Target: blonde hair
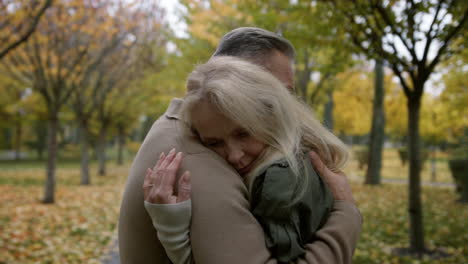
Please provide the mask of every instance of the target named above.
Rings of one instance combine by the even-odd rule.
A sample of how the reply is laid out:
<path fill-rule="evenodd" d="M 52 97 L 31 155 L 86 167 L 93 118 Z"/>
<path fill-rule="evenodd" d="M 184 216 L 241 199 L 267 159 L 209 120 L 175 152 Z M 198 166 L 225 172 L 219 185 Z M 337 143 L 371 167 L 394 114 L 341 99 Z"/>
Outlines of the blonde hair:
<path fill-rule="evenodd" d="M 182 109 L 182 119 L 191 127 L 191 113 L 199 102 L 209 102 L 218 109 L 221 114 L 237 123 L 256 138 L 266 144 L 268 148 L 259 160 L 251 174 L 255 174 L 262 167 L 269 165 L 278 157 L 285 157 L 296 177 L 296 198 L 301 197 L 307 184 L 299 184 L 309 180 L 301 174 L 299 163 L 302 159 L 304 151 L 315 150 L 326 166 L 333 171 L 337 171 L 343 168 L 348 158 L 349 153 L 345 144 L 324 127 L 315 117 L 310 108 L 289 92 L 283 84 L 270 73 L 259 66 L 238 58 L 225 56 L 220 56 L 211 58 L 207 63 L 197 66 L 189 76 L 187 82 L 187 91 Z"/>

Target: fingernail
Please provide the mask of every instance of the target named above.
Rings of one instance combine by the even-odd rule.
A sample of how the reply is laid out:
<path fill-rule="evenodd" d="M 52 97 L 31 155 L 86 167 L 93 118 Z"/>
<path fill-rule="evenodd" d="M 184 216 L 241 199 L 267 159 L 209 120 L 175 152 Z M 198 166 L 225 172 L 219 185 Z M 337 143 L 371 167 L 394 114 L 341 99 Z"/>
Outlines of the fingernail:
<path fill-rule="evenodd" d="M 164 152 L 161 152 L 160 156 L 159 157 L 160 160 L 164 155 Z"/>
<path fill-rule="evenodd" d="M 171 149 L 172 150 L 168 153 L 170 154 L 174 154 L 175 152 L 175 148 Z"/>
<path fill-rule="evenodd" d="M 177 158 L 181 158 L 182 156 L 182 152 L 178 152 L 176 156 Z"/>

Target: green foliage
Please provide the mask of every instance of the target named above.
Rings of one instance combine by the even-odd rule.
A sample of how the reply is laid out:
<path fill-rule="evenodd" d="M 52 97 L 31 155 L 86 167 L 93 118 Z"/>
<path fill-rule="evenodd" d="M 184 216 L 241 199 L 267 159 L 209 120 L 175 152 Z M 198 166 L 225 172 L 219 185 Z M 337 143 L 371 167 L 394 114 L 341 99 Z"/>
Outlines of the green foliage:
<path fill-rule="evenodd" d="M 335 91 L 333 96 L 335 101 L 334 112 L 334 130 L 349 135 L 364 135 L 368 133 L 370 129 L 371 119 L 371 113 L 373 93 L 371 76 L 369 76 L 369 73 L 358 69 L 354 69 L 338 75 L 336 79 Z"/>
<path fill-rule="evenodd" d="M 373 88 L 374 82 L 374 74 L 365 69 L 364 64 L 359 67 L 355 67 L 337 75 L 335 85 L 334 99 L 335 103 L 334 110 L 335 131 L 349 135 L 364 135 L 370 132 L 372 103 L 374 94 Z M 405 116 L 402 112 L 406 113 L 404 105 L 405 100 L 400 89 L 392 79 L 394 75 L 388 74 L 384 78 L 385 98 L 385 107 L 386 133 L 396 138 L 401 139 L 406 133 L 406 121 Z"/>
<path fill-rule="evenodd" d="M 468 146 L 465 144 L 460 144 L 460 145 L 451 150 L 450 155 L 451 158 L 454 159 L 459 159 L 468 158 Z"/>
<path fill-rule="evenodd" d="M 460 195 L 461 196 L 459 201 L 466 203 L 468 203 L 468 156 L 464 156 L 466 157 L 464 158 L 453 159 L 449 160 L 449 167 L 453 177 L 454 181 L 457 185 L 457 190 L 459 191 Z"/>

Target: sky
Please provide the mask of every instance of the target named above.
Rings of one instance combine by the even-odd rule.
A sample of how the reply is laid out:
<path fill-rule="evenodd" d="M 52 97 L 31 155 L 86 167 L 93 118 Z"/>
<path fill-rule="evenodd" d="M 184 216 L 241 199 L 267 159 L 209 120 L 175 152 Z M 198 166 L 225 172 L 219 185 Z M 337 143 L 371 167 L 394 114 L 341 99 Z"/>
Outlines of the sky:
<path fill-rule="evenodd" d="M 159 0 L 160 4 L 166 11 L 166 18 L 169 23 L 169 25 L 173 31 L 174 31 L 177 37 L 185 37 L 187 36 L 186 31 L 186 24 L 179 20 L 177 13 L 178 14 L 183 10 L 184 10 L 182 5 L 180 4 L 178 0 Z"/>

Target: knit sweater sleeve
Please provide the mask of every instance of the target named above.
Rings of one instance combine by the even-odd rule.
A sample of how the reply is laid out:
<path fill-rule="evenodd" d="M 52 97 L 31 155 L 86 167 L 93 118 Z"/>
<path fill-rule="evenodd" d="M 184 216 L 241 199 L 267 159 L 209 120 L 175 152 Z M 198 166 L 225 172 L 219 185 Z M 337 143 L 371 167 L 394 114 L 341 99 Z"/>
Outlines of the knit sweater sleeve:
<path fill-rule="evenodd" d="M 175 204 L 155 204 L 144 201 L 145 208 L 152 220 L 153 225 L 157 231 L 157 235 L 167 254 L 172 263 L 177 264 L 186 264 L 191 262 L 191 248 L 189 235 L 189 231 L 191 216 L 191 200 Z"/>

